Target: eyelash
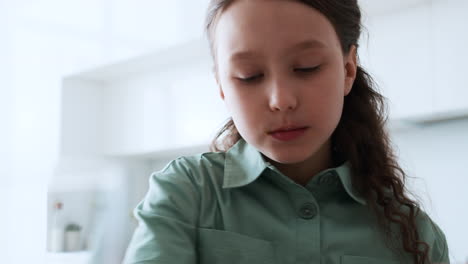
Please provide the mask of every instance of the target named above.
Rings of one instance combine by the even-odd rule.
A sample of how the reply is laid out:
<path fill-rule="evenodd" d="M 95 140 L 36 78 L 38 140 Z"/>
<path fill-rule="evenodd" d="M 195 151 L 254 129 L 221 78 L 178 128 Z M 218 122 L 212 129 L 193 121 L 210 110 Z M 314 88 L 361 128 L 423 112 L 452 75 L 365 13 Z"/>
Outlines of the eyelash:
<path fill-rule="evenodd" d="M 297 71 L 301 73 L 308 74 L 312 73 L 316 71 L 321 67 L 319 66 L 315 66 L 317 67 L 299 68 L 295 68 L 294 71 L 297 72 Z M 260 74 L 245 78 L 237 78 L 241 81 L 247 83 L 251 83 L 257 80 L 258 78 L 263 77 L 263 74 Z"/>

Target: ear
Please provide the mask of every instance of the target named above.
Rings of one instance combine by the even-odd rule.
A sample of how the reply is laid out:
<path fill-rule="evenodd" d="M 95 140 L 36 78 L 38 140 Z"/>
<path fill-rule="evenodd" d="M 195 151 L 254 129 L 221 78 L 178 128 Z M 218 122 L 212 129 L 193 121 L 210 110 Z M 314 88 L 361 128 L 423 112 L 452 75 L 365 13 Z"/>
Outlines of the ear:
<path fill-rule="evenodd" d="M 219 85 L 218 84 L 221 99 L 224 101 L 225 95 L 224 97 L 224 93 L 221 86 Z"/>
<path fill-rule="evenodd" d="M 222 87 L 220 83 L 218 72 L 216 68 L 216 66 L 214 66 L 212 70 L 216 81 L 217 86 L 218 86 L 221 99 L 224 101 L 225 96 L 224 95 L 224 91 L 223 93 Z"/>
<path fill-rule="evenodd" d="M 356 78 L 357 70 L 357 49 L 355 45 L 352 45 L 348 53 L 345 57 L 345 62 L 344 60 L 345 66 L 345 96 L 347 96 L 350 92 Z"/>

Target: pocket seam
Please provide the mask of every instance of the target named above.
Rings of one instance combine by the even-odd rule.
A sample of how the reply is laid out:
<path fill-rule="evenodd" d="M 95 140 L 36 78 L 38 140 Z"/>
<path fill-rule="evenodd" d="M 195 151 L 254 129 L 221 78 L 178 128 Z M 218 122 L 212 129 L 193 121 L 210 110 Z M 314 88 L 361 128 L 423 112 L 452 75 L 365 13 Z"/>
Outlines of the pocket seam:
<path fill-rule="evenodd" d="M 243 239 L 247 241 L 251 241 L 257 243 L 269 244 L 272 245 L 272 241 L 267 240 L 255 237 L 254 237 L 240 233 L 224 230 L 205 228 L 198 228 L 199 234 L 202 232 L 208 233 L 209 232 L 216 234 L 222 235 L 224 234 L 227 236 L 233 236 L 241 240 Z"/>
<path fill-rule="evenodd" d="M 256 259 L 257 258 L 267 258 L 273 261 L 275 258 L 275 253 L 273 245 L 273 242 L 230 231 L 205 228 L 199 228 L 199 239 L 198 248 L 206 250 L 209 252 L 223 254 L 221 253 L 232 254 L 233 252 L 243 255 L 244 257 Z M 235 250 L 234 250 L 230 247 L 235 247 Z"/>

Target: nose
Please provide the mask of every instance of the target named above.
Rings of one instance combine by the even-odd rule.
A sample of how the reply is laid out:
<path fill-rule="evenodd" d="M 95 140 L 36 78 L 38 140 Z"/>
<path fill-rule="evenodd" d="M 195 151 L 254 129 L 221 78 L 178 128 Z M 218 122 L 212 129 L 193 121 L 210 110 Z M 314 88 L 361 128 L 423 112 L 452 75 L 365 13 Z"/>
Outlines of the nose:
<path fill-rule="evenodd" d="M 297 95 L 295 89 L 294 91 L 291 81 L 288 86 L 287 80 L 275 79 L 277 80 L 272 81 L 269 91 L 269 103 L 271 111 L 282 111 L 293 110 L 297 107 L 298 101 Z"/>

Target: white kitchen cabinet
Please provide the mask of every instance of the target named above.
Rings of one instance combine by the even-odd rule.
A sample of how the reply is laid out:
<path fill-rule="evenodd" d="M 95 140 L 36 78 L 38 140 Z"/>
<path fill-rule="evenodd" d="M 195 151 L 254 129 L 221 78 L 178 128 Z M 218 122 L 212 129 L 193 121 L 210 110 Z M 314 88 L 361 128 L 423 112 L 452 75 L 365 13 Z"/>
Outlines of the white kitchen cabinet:
<path fill-rule="evenodd" d="M 374 78 L 378 85 L 379 91 L 388 99 L 390 119 L 401 119 L 434 113 L 433 102 L 434 80 L 433 59 L 431 37 L 431 7 L 426 4 L 377 17 L 368 17 L 366 25 L 369 35 L 368 40 L 364 32 L 364 37 L 360 44 L 362 48 L 361 52 L 364 66 Z"/>
<path fill-rule="evenodd" d="M 369 40 L 365 34 L 361 46 L 361 57 L 363 64 L 375 78 L 383 95 L 388 98 L 391 120 L 405 120 L 426 119 L 430 116 L 450 115 L 450 113 L 466 112 L 468 108 L 468 84 L 464 78 L 468 69 L 466 65 L 468 61 L 468 29 L 468 1 L 462 0 L 452 0 L 446 1 L 436 0 L 396 12 L 377 16 L 366 17 L 365 24 L 369 32 Z"/>
<path fill-rule="evenodd" d="M 135 156 L 165 150 L 183 149 L 205 145 L 207 150 L 210 141 L 228 117 L 224 104 L 220 97 L 211 69 L 212 65 L 208 50 L 208 44 L 202 39 L 198 39 L 176 46 L 142 57 L 71 76 L 64 81 L 63 96 L 63 133 L 62 151 L 68 155 L 86 155 Z"/>

